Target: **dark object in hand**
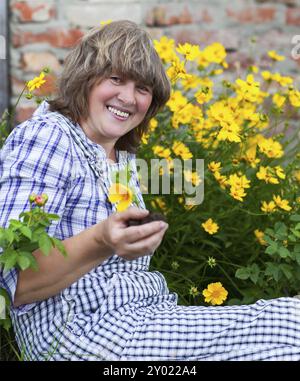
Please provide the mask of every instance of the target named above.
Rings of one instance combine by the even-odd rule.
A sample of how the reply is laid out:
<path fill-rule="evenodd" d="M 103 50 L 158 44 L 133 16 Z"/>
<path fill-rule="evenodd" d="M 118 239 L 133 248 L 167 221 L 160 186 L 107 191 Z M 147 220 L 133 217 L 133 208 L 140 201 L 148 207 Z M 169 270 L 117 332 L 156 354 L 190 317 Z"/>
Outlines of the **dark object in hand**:
<path fill-rule="evenodd" d="M 162 221 L 167 222 L 166 217 L 160 213 L 156 212 L 149 212 L 149 213 L 145 218 L 137 220 L 138 219 L 131 219 L 127 221 L 129 227 L 130 226 L 136 226 L 148 223 L 153 221 L 157 221 L 161 220 Z"/>

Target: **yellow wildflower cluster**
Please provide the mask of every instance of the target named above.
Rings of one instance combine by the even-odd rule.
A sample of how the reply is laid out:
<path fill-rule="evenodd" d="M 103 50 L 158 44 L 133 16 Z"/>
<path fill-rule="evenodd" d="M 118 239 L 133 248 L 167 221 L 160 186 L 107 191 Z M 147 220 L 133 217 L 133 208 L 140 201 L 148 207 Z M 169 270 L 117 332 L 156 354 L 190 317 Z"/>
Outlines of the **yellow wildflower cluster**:
<path fill-rule="evenodd" d="M 280 199 L 282 198 L 278 195 L 273 195 L 273 200 L 269 202 L 265 201 L 262 201 L 262 203 L 261 210 L 266 213 L 271 213 L 277 210 L 278 210 L 278 208 L 286 211 L 290 211 L 292 209 L 290 205 L 289 206 L 289 201 L 285 199 Z"/>
<path fill-rule="evenodd" d="M 259 170 L 256 174 L 257 178 L 261 180 L 263 180 L 267 183 L 274 184 L 279 184 L 279 179 L 285 179 L 285 175 L 283 170 L 281 166 L 276 166 L 273 168 L 269 166 L 265 167 L 264 166 L 260 166 Z"/>

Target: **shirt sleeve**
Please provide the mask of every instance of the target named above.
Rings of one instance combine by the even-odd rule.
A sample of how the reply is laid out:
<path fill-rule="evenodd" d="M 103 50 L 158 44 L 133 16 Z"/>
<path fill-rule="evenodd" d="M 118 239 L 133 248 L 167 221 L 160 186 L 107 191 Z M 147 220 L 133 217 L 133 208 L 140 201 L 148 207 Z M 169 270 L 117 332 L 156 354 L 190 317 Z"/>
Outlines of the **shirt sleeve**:
<path fill-rule="evenodd" d="M 28 198 L 31 193 L 39 194 L 45 193 L 49 196 L 45 208 L 45 212 L 58 214 L 61 218 L 66 202 L 66 194 L 71 175 L 72 161 L 70 150 L 70 139 L 67 133 L 53 122 L 33 118 L 15 128 L 7 139 L 0 152 L 0 226 L 7 228 L 11 219 L 18 219 L 20 213 L 29 210 L 30 206 Z M 18 270 L 14 268 L 6 272 L 0 267 L 0 284 L 8 293 L 13 304 L 17 284 Z M 38 302 L 13 308 L 15 313 L 22 314 L 28 311 L 35 306 Z M 49 235 L 53 237 L 60 220 L 54 222 L 46 229 Z"/>

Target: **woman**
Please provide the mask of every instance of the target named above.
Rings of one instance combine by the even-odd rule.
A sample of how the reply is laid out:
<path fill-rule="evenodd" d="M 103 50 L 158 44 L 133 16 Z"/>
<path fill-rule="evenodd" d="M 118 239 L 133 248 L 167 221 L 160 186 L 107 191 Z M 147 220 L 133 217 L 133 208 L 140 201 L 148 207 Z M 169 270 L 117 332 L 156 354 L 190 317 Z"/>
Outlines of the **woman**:
<path fill-rule="evenodd" d="M 28 207 L 28 197 L 32 192 L 48 194 L 47 211 L 61 215 L 60 220 L 49 227 L 48 233 L 62 240 L 69 255 L 66 260 L 54 248 L 47 258 L 38 251 L 34 252 L 40 271 L 27 270 L 19 273 L 15 270 L 1 274 L 1 285 L 8 290 L 13 304 L 11 314 L 19 346 L 28 360 L 227 360 L 300 359 L 299 301 L 291 298 L 261 301 L 251 306 L 211 307 L 186 307 L 177 305 L 177 294 L 169 292 L 165 279 L 159 272 L 148 272 L 150 256 L 160 244 L 168 225 L 158 221 L 138 226 L 127 226 L 128 219 L 141 219 L 147 215 L 138 183 L 135 162 L 135 152 L 149 121 L 168 100 L 170 93 L 170 85 L 148 34 L 135 24 L 128 21 L 117 21 L 89 32 L 67 57 L 60 81 L 57 98 L 48 104 L 43 103 L 31 119 L 16 127 L 7 140 L 1 152 L 1 174 L 0 213 L 2 227 Z M 133 169 L 130 182 L 135 189 L 140 205 L 119 214 L 107 200 L 111 173 L 130 164 Z"/>

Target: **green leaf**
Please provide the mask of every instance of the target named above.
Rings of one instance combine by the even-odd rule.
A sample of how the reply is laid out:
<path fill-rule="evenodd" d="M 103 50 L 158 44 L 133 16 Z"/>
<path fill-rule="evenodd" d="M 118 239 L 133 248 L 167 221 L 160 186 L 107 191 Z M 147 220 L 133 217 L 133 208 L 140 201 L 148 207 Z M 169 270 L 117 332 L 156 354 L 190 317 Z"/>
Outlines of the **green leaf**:
<path fill-rule="evenodd" d="M 30 268 L 31 268 L 36 271 L 38 270 L 38 265 L 36 259 L 30 251 L 21 251 L 20 254 L 21 254 L 23 258 L 24 257 L 28 259 L 30 263 Z"/>
<path fill-rule="evenodd" d="M 32 232 L 30 228 L 26 226 L 22 226 L 20 229 L 21 233 L 30 240 L 31 240 L 32 236 Z"/>
<path fill-rule="evenodd" d="M 60 216 L 55 214 L 46 214 L 49 219 L 55 220 L 59 220 L 60 218 Z"/>
<path fill-rule="evenodd" d="M 18 256 L 16 251 L 11 251 L 8 256 L 6 260 L 5 259 L 4 272 L 8 271 L 14 267 L 15 267 L 17 262 Z"/>
<path fill-rule="evenodd" d="M 285 224 L 281 222 L 276 222 L 275 227 L 275 235 L 278 236 L 282 237 L 284 238 L 287 234 L 287 228 Z"/>
<path fill-rule="evenodd" d="M 253 264 L 252 264 L 250 268 L 250 278 L 254 284 L 256 284 L 258 279 L 260 270 L 258 266 L 259 265 Z"/>
<path fill-rule="evenodd" d="M 24 270 L 28 268 L 29 266 L 30 268 L 30 261 L 27 257 L 23 256 L 20 256 L 19 254 L 17 261 L 18 265 L 20 266 L 21 270 Z"/>
<path fill-rule="evenodd" d="M 270 245 L 276 245 L 277 243 L 271 238 L 267 235 L 264 235 L 263 239 Z"/>
<path fill-rule="evenodd" d="M 265 231 L 265 234 L 267 234 L 271 236 L 274 236 L 274 232 L 273 229 L 269 228 L 268 227 Z"/>
<path fill-rule="evenodd" d="M 278 265 L 275 264 L 270 262 L 267 262 L 266 265 L 265 275 L 268 276 L 272 276 L 273 279 L 277 282 L 279 279 L 279 270 Z"/>
<path fill-rule="evenodd" d="M 10 227 L 19 228 L 24 225 L 21 224 L 23 223 L 19 221 L 14 219 L 10 219 L 9 221 L 10 225 Z"/>
<path fill-rule="evenodd" d="M 276 243 L 272 244 L 272 245 L 267 247 L 265 251 L 265 253 L 272 255 L 276 253 L 278 248 L 278 244 Z"/>
<path fill-rule="evenodd" d="M 15 235 L 12 230 L 11 231 L 8 227 L 5 231 L 5 237 L 9 243 L 10 244 L 12 243 L 15 237 Z"/>
<path fill-rule="evenodd" d="M 41 250 L 46 256 L 49 255 L 50 252 L 52 247 L 52 243 L 50 238 L 45 232 L 39 239 L 38 243 Z"/>
<path fill-rule="evenodd" d="M 250 277 L 250 273 L 249 268 L 244 268 L 246 267 L 239 269 L 238 269 L 235 274 L 235 277 L 240 279 L 245 280 L 249 278 Z"/>
<path fill-rule="evenodd" d="M 286 248 L 282 246 L 280 248 L 279 246 L 278 252 L 280 256 L 280 257 L 285 258 L 289 257 L 290 255 L 290 251 Z"/>
<path fill-rule="evenodd" d="M 300 252 L 293 252 L 294 257 L 296 261 L 298 264 L 299 266 L 300 264 Z"/>
<path fill-rule="evenodd" d="M 300 231 L 296 230 L 297 229 L 290 228 L 291 232 L 298 238 L 300 238 Z"/>
<path fill-rule="evenodd" d="M 291 221 L 300 222 L 300 215 L 296 214 L 291 216 L 290 215 L 290 219 Z"/>
<path fill-rule="evenodd" d="M 67 257 L 67 255 L 68 255 L 66 250 L 64 246 L 60 240 L 54 237 L 51 237 L 52 245 L 56 247 L 63 255 L 63 256 Z"/>
<path fill-rule="evenodd" d="M 291 279 L 293 276 L 292 271 L 292 267 L 286 264 L 281 264 L 280 266 L 280 270 L 283 272 L 287 279 Z"/>

